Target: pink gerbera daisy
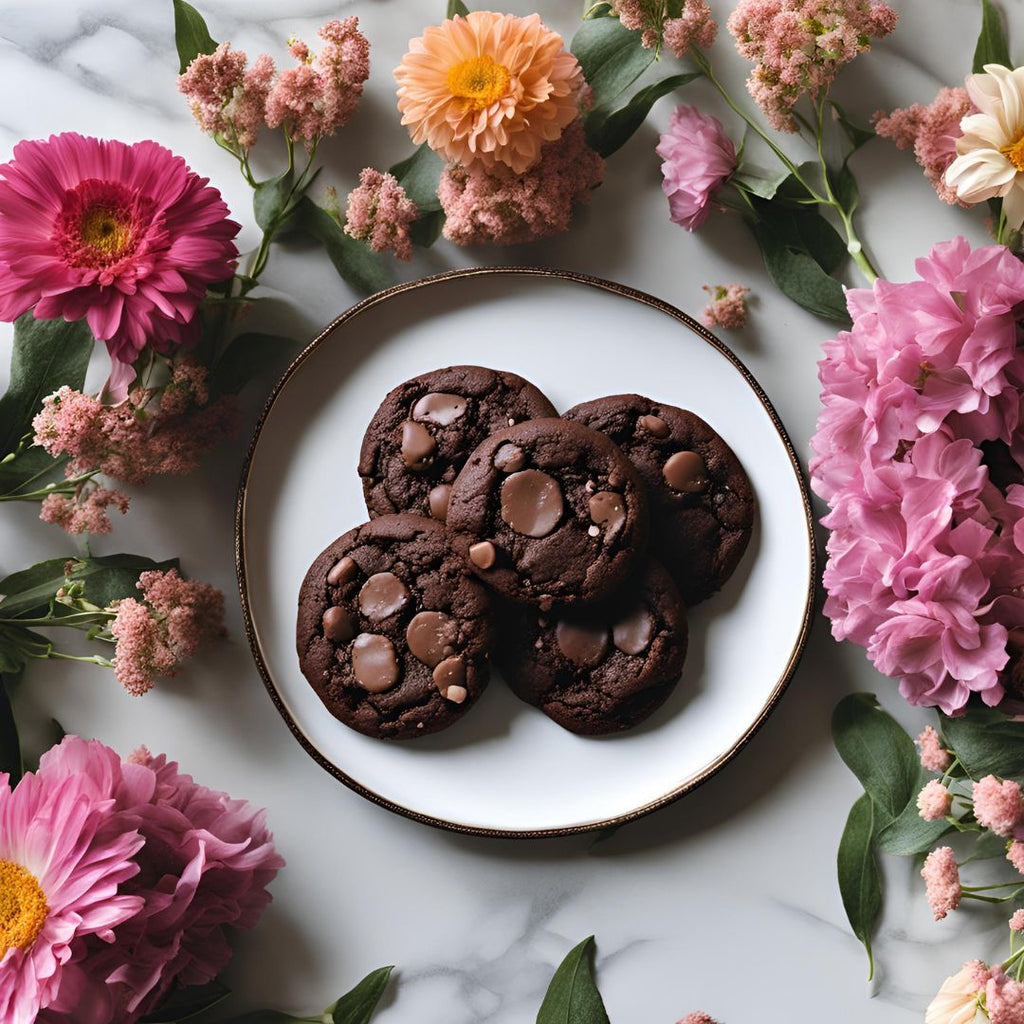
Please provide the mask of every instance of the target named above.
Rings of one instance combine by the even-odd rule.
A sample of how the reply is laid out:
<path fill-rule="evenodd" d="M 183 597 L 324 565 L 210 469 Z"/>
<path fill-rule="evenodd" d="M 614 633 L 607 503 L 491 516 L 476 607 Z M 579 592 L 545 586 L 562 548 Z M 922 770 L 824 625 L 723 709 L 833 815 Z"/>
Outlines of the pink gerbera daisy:
<path fill-rule="evenodd" d="M 47 778 L 29 773 L 11 790 L 7 775 L 0 775 L 0 1020 L 7 1024 L 29 1024 L 56 999 L 73 955 L 72 944 L 90 935 L 103 944 L 113 942 L 113 929 L 136 914 L 144 902 L 139 895 L 118 894 L 118 887 L 140 870 L 133 857 L 144 841 L 138 832 L 114 825 L 109 813 L 112 800 L 99 800 L 90 780 L 80 775 Z"/>
<path fill-rule="evenodd" d="M 239 230 L 219 192 L 187 167 L 184 160 L 151 140 L 128 145 L 64 132 L 44 140 L 19 142 L 12 161 L 0 166 L 0 320 L 14 320 L 33 306 L 36 318 L 86 319 L 95 337 L 106 342 L 114 365 L 113 383 L 123 387 L 134 378 L 128 368 L 148 342 L 162 352 L 197 339 L 199 325 L 195 315 L 209 283 L 229 278 L 238 252 L 232 240 Z"/>

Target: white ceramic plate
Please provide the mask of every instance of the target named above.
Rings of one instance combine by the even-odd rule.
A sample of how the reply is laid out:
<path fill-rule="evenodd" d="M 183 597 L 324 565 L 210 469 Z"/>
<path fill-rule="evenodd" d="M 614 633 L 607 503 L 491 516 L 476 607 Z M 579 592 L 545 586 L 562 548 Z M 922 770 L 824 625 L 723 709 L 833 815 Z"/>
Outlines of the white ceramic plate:
<path fill-rule="evenodd" d="M 492 268 L 442 275 L 376 295 L 342 315 L 297 358 L 274 392 L 255 433 L 239 492 L 236 541 L 238 574 L 250 643 L 263 680 L 293 733 L 320 764 L 360 794 L 399 813 L 454 830 L 521 836 L 564 833 L 619 824 L 664 805 L 698 785 L 739 751 L 778 701 L 806 643 L 813 590 L 814 558 L 807 491 L 789 441 L 765 394 L 735 356 L 692 320 L 666 304 L 612 283 L 549 271 Z M 681 682 L 668 702 L 640 728 L 615 737 L 585 738 L 569 733 L 514 697 L 496 676 L 470 715 L 445 732 L 406 743 L 386 743 L 362 736 L 333 719 L 299 671 L 294 639 L 297 593 L 308 564 L 331 540 L 367 518 L 355 465 L 364 428 L 387 391 L 413 375 L 460 362 L 512 370 L 535 382 L 560 409 L 605 394 L 636 392 L 698 412 L 730 443 L 751 477 L 759 505 L 754 536 L 739 568 L 724 590 L 690 614 L 690 650 Z"/>

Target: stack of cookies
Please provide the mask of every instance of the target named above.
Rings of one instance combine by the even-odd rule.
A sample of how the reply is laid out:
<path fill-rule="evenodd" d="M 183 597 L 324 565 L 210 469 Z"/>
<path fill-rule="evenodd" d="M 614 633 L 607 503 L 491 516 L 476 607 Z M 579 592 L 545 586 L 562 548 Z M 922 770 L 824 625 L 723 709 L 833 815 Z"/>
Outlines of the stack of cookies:
<path fill-rule="evenodd" d="M 313 562 L 300 589 L 297 640 L 301 669 L 332 715 L 368 736 L 401 740 L 444 729 L 469 711 L 487 684 L 492 655 L 515 694 L 570 731 L 593 735 L 622 731 L 642 721 L 666 700 L 680 677 L 687 646 L 686 608 L 717 592 L 738 564 L 750 537 L 755 503 L 749 480 L 730 448 L 702 419 L 689 412 L 635 395 L 612 396 L 577 405 L 561 416 L 535 385 L 512 373 L 458 365 L 413 378 L 389 392 L 366 430 L 358 464 L 370 520 L 333 541 Z"/>

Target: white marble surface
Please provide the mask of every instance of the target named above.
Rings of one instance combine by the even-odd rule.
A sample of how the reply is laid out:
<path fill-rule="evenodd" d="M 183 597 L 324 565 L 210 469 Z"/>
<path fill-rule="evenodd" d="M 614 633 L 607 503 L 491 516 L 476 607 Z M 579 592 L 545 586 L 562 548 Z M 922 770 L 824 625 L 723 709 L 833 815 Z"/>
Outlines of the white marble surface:
<path fill-rule="evenodd" d="M 554 965 L 580 937 L 597 934 L 599 981 L 614 1024 L 664 1024 L 699 1006 L 729 1024 L 905 1024 L 920 1019 L 933 991 L 965 958 L 997 952 L 1004 934 L 1001 916 L 966 910 L 935 926 L 909 863 L 888 861 L 889 893 L 877 949 L 878 981 L 868 986 L 863 952 L 848 930 L 834 879 L 835 846 L 857 786 L 830 746 L 827 719 L 837 699 L 853 689 L 876 689 L 907 722 L 918 723 L 854 647 L 836 645 L 819 619 L 802 666 L 776 713 L 737 761 L 692 796 L 599 842 L 590 837 L 538 842 L 491 841 L 433 831 L 379 810 L 342 787 L 310 761 L 281 723 L 250 661 L 236 601 L 230 600 L 230 639 L 142 700 L 128 699 L 109 675 L 88 667 L 35 666 L 19 691 L 18 712 L 40 743 L 48 716 L 127 752 L 140 742 L 175 757 L 202 781 L 265 806 L 288 866 L 274 885 L 275 901 L 258 930 L 243 937 L 229 977 L 239 1010 L 262 1004 L 311 1013 L 380 963 L 396 963 L 398 984 L 379 1018 L 382 1024 L 525 1024 L 533 1019 Z M 670 224 L 658 185 L 655 133 L 671 111 L 671 98 L 609 164 L 607 181 L 567 237 L 505 252 L 460 252 L 443 243 L 402 271 L 409 278 L 472 262 L 539 263 L 611 277 L 698 312 L 703 282 L 741 280 L 756 289 L 752 325 L 728 339 L 765 387 L 802 453 L 817 416 L 816 348 L 829 329 L 773 291 L 743 226 L 723 215 L 693 237 Z M 3 0 L 0 9 L 0 159 L 18 140 L 69 129 L 130 140 L 152 137 L 175 150 L 222 189 L 244 229 L 243 246 L 256 243 L 247 190 L 229 157 L 196 131 L 176 88 L 170 0 Z M 327 17 L 356 12 L 373 44 L 373 75 L 354 124 L 322 149 L 326 180 L 347 191 L 363 164 L 388 165 L 410 148 L 393 109 L 392 69 L 410 36 L 441 15 L 443 0 L 352 0 L 332 5 L 306 0 L 210 0 L 204 6 L 213 36 L 281 55 L 291 32 L 310 38 Z M 181 556 L 186 572 L 213 581 L 233 598 L 232 527 L 235 487 L 246 439 L 240 436 L 184 482 L 157 481 L 133 494 L 133 512 L 93 549 Z M 926 101 L 968 70 L 980 13 L 975 0 L 896 0 L 902 26 L 844 77 L 837 93 L 862 117 L 879 107 Z M 982 243 L 982 217 L 940 206 L 908 155 L 876 142 L 855 160 L 864 198 L 862 234 L 885 275 L 904 278 L 929 245 L 961 232 Z M 355 299 L 318 254 L 291 246 L 276 250 L 266 281 L 268 320 L 295 338 L 307 338 Z M 32 509 L 7 505 L 0 523 L 0 570 L 69 551 L 62 534 L 34 521 Z M 554 26 L 570 34 L 583 4 L 572 0 L 538 0 L 535 7 Z M 717 63 L 739 93 L 744 69 L 725 41 L 716 48 Z M 1007 1 L 1012 41 L 1024 39 L 1024 6 Z M 718 111 L 711 92 L 697 84 L 686 99 Z M 509 0 L 508 10 L 528 14 L 533 0 Z M 257 168 L 272 172 L 274 154 L 257 157 Z M 261 400 L 249 395 L 247 429 Z"/>

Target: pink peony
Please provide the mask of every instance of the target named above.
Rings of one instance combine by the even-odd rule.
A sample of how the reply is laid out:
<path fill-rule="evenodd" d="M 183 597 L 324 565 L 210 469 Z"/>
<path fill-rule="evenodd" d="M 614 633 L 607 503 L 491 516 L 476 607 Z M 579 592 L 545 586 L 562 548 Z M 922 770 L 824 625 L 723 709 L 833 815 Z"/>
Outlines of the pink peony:
<path fill-rule="evenodd" d="M 933 779 L 926 784 L 919 794 L 916 802 L 920 817 L 926 821 L 935 821 L 943 819 L 948 815 L 952 800 L 949 790 L 938 781 Z"/>
<path fill-rule="evenodd" d="M 962 118 L 975 110 L 966 90 L 962 88 L 942 88 L 930 105 L 915 104 L 907 108 L 894 110 L 887 115 L 879 111 L 873 119 L 875 130 L 879 136 L 891 139 L 899 149 L 913 148 L 916 160 L 923 169 L 927 179 L 943 202 L 959 205 L 967 205 L 957 198 L 956 191 L 944 182 L 945 172 L 956 156 L 956 140 L 963 134 L 959 124 Z"/>
<path fill-rule="evenodd" d="M 1004 837 L 1011 836 L 1024 817 L 1024 798 L 1019 784 L 1011 780 L 1001 781 L 991 774 L 973 784 L 973 794 L 974 814 L 979 824 Z"/>
<path fill-rule="evenodd" d="M 926 884 L 926 897 L 931 907 L 936 921 L 942 920 L 951 911 L 956 909 L 960 904 L 962 893 L 958 869 L 952 849 L 948 847 L 941 847 L 928 854 L 920 873 Z"/>
<path fill-rule="evenodd" d="M 830 87 L 840 68 L 870 48 L 870 39 L 887 36 L 895 27 L 898 15 L 884 3 L 865 0 L 741 0 L 727 22 L 740 54 L 756 64 L 747 82 L 748 91 L 764 112 L 772 126 L 781 131 L 797 132 L 798 124 L 792 113 L 793 106 L 805 95 L 815 97 Z"/>
<path fill-rule="evenodd" d="M 985 1009 L 992 1024 L 1024 1024 L 1024 984 L 1008 978 L 1000 966 L 994 966 L 985 989 Z"/>
<path fill-rule="evenodd" d="M 589 203 L 592 190 L 603 181 L 605 161 L 587 145 L 581 122 L 573 121 L 558 139 L 542 146 L 539 162 L 518 175 L 502 163 L 489 168 L 477 161 L 465 166 L 458 164 L 450 165 L 442 174 L 438 193 L 446 218 L 444 236 L 460 245 L 483 244 L 507 245 L 523 243 L 569 230 L 574 207 Z"/>
<path fill-rule="evenodd" d="M 921 764 L 926 770 L 938 773 L 944 773 L 953 761 L 949 751 L 943 748 L 938 734 L 932 726 L 927 726 L 917 738 L 917 743 L 919 747 Z"/>
<path fill-rule="evenodd" d="M 710 212 L 713 193 L 726 181 L 736 168 L 736 152 L 721 123 L 712 116 L 701 114 L 694 106 L 680 105 L 672 114 L 668 131 L 662 135 L 656 151 L 662 158 L 663 190 L 669 201 L 671 220 L 692 232 L 702 224 Z"/>
<path fill-rule="evenodd" d="M 161 353 L 196 340 L 200 329 L 196 314 L 210 284 L 232 276 L 237 251 L 232 240 L 239 229 L 218 192 L 169 151 L 151 140 L 130 145 L 66 133 L 41 141 L 23 141 L 14 146 L 14 160 L 0 167 L 0 319 L 12 321 L 32 307 L 37 318 L 86 319 L 95 337 L 106 342 L 117 376 L 130 380 L 134 373 L 128 368 L 149 342 Z"/>
<path fill-rule="evenodd" d="M 703 311 L 701 321 L 707 327 L 719 326 L 726 329 L 738 329 L 746 326 L 747 318 L 746 295 L 750 292 L 749 288 L 736 283 L 727 285 L 702 286 L 703 290 L 708 293 L 710 301 Z"/>
<path fill-rule="evenodd" d="M 393 251 L 396 257 L 404 261 L 411 260 L 412 244 L 409 237 L 409 227 L 420 215 L 417 207 L 407 196 L 404 189 L 391 173 L 382 173 L 372 168 L 365 168 L 360 175 L 360 185 L 348 195 L 345 230 L 350 236 L 367 242 L 373 252 Z"/>
<path fill-rule="evenodd" d="M 141 870 L 133 858 L 144 842 L 137 829 L 112 820 L 110 794 L 97 793 L 86 775 L 74 773 L 27 773 L 12 791 L 6 774 L 0 776 L 0 1019 L 6 1024 L 31 1024 L 43 1009 L 54 1004 L 86 940 L 91 936 L 99 947 L 115 942 L 114 931 L 142 909 L 144 896 L 126 891 L 126 883 Z M 60 760 L 63 747 L 47 757 Z"/>

